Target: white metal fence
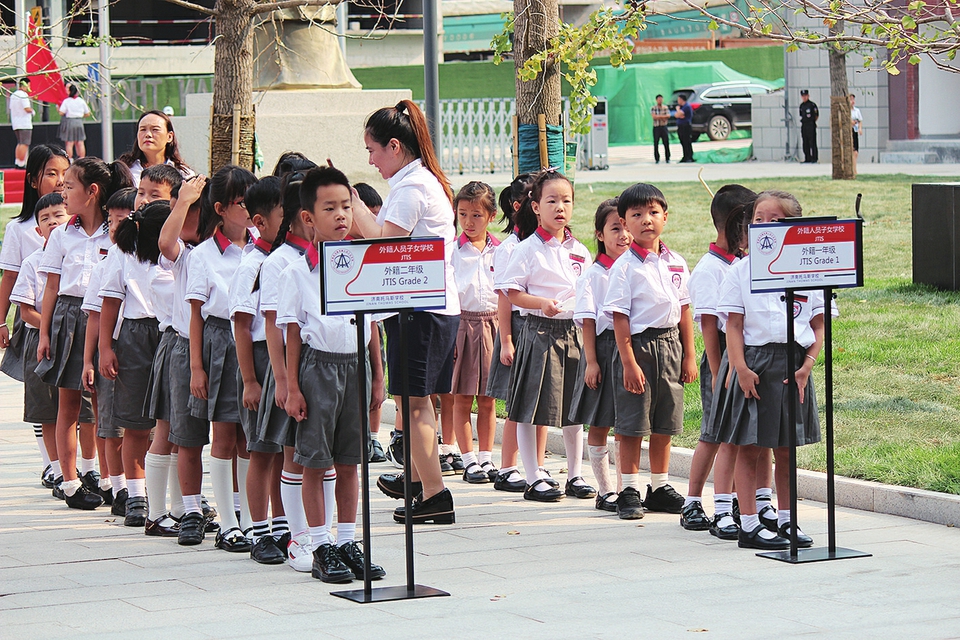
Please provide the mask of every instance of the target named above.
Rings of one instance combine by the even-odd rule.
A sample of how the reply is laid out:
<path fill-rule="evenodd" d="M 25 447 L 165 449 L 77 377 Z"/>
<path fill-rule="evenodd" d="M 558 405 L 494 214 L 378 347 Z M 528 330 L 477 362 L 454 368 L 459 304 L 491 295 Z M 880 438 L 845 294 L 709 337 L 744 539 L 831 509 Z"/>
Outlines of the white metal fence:
<path fill-rule="evenodd" d="M 513 142 L 512 117 L 515 112 L 515 100 L 510 98 L 440 100 L 441 164 L 445 172 L 453 174 L 468 172 L 476 173 L 513 172 L 512 148 Z"/>

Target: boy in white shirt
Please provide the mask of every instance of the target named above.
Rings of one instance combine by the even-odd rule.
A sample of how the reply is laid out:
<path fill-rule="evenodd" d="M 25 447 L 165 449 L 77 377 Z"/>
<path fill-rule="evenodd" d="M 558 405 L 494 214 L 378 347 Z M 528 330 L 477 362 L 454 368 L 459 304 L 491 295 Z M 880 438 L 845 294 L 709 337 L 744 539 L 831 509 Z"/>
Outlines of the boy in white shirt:
<path fill-rule="evenodd" d="M 29 96 L 30 84 L 29 78 L 22 78 L 19 82 L 18 89 L 10 95 L 9 108 L 12 128 L 17 139 L 17 144 L 15 152 L 15 165 L 20 168 L 25 168 L 30 145 L 32 140 L 32 117 L 34 113 Z"/>

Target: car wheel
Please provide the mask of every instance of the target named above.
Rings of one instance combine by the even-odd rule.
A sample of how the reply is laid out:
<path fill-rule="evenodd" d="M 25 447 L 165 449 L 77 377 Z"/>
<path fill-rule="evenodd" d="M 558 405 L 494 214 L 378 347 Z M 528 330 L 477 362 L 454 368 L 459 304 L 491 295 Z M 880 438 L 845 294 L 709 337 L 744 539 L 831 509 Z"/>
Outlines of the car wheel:
<path fill-rule="evenodd" d="M 732 129 L 730 121 L 725 117 L 721 115 L 715 115 L 710 120 L 708 124 L 708 135 L 710 139 L 715 141 L 724 140 L 728 138 Z"/>

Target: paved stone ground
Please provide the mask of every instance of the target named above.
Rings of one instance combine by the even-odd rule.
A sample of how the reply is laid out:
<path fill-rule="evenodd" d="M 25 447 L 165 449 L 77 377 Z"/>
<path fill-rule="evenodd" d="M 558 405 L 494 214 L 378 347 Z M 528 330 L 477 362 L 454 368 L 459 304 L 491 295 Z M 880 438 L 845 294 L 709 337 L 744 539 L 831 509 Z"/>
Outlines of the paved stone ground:
<path fill-rule="evenodd" d="M 20 386 L 4 378 L 0 383 L 0 638 L 283 638 L 599 638 L 622 637 L 667 638 L 873 637 L 946 638 L 960 635 L 960 536 L 954 528 L 848 509 L 838 509 L 839 546 L 873 553 L 873 557 L 794 566 L 761 558 L 702 532 L 683 532 L 675 515 L 649 514 L 641 522 L 626 522 L 595 510 L 591 501 L 567 500 L 546 506 L 450 478 L 457 506 L 457 524 L 416 529 L 416 582 L 450 591 L 452 597 L 360 605 L 328 595 L 345 587 L 327 585 L 283 566 L 261 567 L 247 557 L 216 550 L 210 538 L 198 547 L 180 547 L 172 540 L 145 537 L 140 530 L 125 528 L 105 509 L 84 513 L 68 509 L 38 485 L 39 459 L 31 429 L 20 422 Z M 403 528 L 392 523 L 391 510 L 396 504 L 371 486 L 373 557 L 389 574 L 378 585 L 403 585 L 405 580 Z M 825 505 L 803 500 L 799 520 L 820 546 L 826 544 Z M 547 465 L 558 478 L 566 461 L 554 455 Z M 679 492 L 687 488 L 682 479 L 673 480 Z M 373 478 L 389 465 L 375 465 Z"/>

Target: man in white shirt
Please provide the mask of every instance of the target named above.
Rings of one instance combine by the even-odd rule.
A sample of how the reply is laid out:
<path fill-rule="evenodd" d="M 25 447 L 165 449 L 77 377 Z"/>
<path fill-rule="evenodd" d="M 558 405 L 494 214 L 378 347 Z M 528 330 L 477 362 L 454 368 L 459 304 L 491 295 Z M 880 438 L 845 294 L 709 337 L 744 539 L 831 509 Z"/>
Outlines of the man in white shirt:
<path fill-rule="evenodd" d="M 19 81 L 18 90 L 12 93 L 9 100 L 9 108 L 12 128 L 17 139 L 17 144 L 15 152 L 15 161 L 16 167 L 25 168 L 32 137 L 32 117 L 34 113 L 29 96 L 30 84 L 29 78 L 24 78 Z"/>
<path fill-rule="evenodd" d="M 853 148 L 853 160 L 854 174 L 856 171 L 859 149 L 859 139 L 863 132 L 863 119 L 860 110 L 856 107 L 855 98 L 855 94 L 849 94 L 849 101 L 851 113 Z"/>

